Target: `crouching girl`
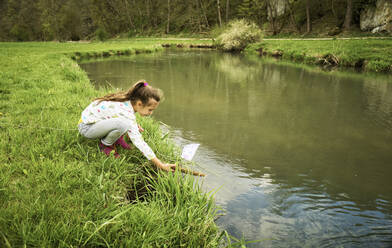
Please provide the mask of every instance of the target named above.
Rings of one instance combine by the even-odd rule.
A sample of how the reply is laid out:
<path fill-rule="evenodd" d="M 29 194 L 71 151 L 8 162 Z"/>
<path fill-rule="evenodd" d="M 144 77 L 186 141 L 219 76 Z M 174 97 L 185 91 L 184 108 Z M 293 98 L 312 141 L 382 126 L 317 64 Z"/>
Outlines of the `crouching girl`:
<path fill-rule="evenodd" d="M 157 107 L 162 97 L 162 92 L 158 89 L 151 86 L 146 82 L 142 80 L 132 86 L 128 91 L 110 94 L 95 99 L 82 113 L 81 119 L 78 125 L 79 132 L 85 137 L 91 139 L 100 139 L 99 144 L 100 150 L 108 156 L 112 153 L 116 158 L 120 156 L 115 149 L 117 145 L 130 150 L 130 145 L 126 143 L 123 137 L 126 132 L 134 146 L 139 149 L 148 160 L 150 160 L 159 168 L 166 171 L 175 171 L 176 164 L 166 164 L 160 161 L 149 146 L 143 139 L 140 133 L 143 129 L 137 124 L 135 113 L 139 113 L 142 116 L 150 116 Z"/>

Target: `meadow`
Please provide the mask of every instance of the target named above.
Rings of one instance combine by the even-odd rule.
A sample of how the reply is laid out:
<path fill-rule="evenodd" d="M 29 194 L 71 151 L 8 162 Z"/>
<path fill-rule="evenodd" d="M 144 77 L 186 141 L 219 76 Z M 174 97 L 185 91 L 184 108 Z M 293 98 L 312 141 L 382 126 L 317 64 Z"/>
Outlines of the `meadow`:
<path fill-rule="evenodd" d="M 74 59 L 85 56 L 104 56 L 156 52 L 162 49 L 157 40 L 145 40 L 87 43 L 32 42 L 28 43 L 0 43 L 0 247 L 217 247 L 223 244 L 226 233 L 217 227 L 214 220 L 218 215 L 211 193 L 202 192 L 195 178 L 178 172 L 171 174 L 156 170 L 150 162 L 136 149 L 119 151 L 121 158 L 115 159 L 100 152 L 96 141 L 85 139 L 78 134 L 77 125 L 82 110 L 95 98 L 116 89 L 94 89 L 87 76 Z M 145 130 L 143 137 L 162 160 L 173 163 L 180 161 L 179 150 L 172 142 L 169 135 L 161 133 L 158 121 L 151 118 L 139 118 L 141 125 Z"/>

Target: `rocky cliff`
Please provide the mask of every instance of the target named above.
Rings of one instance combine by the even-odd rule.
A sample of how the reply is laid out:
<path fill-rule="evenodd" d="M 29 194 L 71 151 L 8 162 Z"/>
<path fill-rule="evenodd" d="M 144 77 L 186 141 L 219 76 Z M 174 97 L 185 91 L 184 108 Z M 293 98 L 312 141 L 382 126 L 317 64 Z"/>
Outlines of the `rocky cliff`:
<path fill-rule="evenodd" d="M 361 12 L 360 19 L 360 27 L 362 31 L 370 31 L 374 33 L 385 32 L 392 33 L 392 0 L 378 0 L 375 7 L 373 6 L 370 7 Z"/>

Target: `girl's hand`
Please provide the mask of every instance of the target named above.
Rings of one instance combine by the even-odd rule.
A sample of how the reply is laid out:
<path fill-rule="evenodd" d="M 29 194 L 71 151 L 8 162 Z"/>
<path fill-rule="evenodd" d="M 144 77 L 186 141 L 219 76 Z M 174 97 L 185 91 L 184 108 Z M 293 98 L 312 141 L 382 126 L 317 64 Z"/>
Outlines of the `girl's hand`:
<path fill-rule="evenodd" d="M 169 172 L 174 172 L 176 169 L 176 164 L 165 164 L 161 167 L 160 167 L 161 169 Z"/>
<path fill-rule="evenodd" d="M 138 123 L 139 132 L 143 132 L 144 130 Z"/>
<path fill-rule="evenodd" d="M 153 158 L 151 161 L 159 168 L 165 171 L 171 172 L 175 171 L 176 168 L 176 164 L 165 164 L 161 162 L 158 158 Z"/>

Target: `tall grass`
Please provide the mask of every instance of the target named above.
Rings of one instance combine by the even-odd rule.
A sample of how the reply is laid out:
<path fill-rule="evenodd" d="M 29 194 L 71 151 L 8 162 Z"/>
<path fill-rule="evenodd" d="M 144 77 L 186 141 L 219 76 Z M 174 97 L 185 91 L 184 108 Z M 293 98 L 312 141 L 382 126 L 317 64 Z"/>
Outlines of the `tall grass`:
<path fill-rule="evenodd" d="M 215 224 L 216 208 L 212 198 L 202 192 L 193 177 L 176 173 L 172 175 L 156 170 L 137 149 L 119 151 L 121 159 L 107 157 L 99 151 L 96 141 L 85 139 L 78 134 L 76 127 L 81 111 L 94 97 L 105 94 L 107 90 L 94 90 L 86 74 L 70 57 L 75 52 L 97 52 L 126 49 L 142 49 L 154 51 L 157 47 L 157 41 L 82 44 L 68 43 L 0 43 L 0 243 L 0 247 L 207 247 L 216 247 L 223 243 L 222 233 Z M 144 130 L 143 136 L 156 153 L 167 162 L 179 162 L 179 151 L 166 136 L 161 135 L 158 122 L 148 118 L 139 118 Z"/>

